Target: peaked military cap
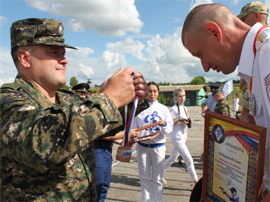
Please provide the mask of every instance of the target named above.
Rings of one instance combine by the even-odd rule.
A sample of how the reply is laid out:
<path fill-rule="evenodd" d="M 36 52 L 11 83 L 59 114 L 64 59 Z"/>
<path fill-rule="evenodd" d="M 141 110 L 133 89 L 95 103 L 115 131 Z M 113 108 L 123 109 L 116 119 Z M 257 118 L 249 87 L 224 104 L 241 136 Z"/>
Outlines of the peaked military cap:
<path fill-rule="evenodd" d="M 87 91 L 90 87 L 90 85 L 86 83 L 81 83 L 76 85 L 71 89 L 75 91 L 87 92 Z"/>
<path fill-rule="evenodd" d="M 268 7 L 267 9 L 266 5 L 259 1 L 252 1 L 252 2 L 247 4 L 242 8 L 241 12 L 237 17 L 240 19 L 242 19 L 250 13 L 254 13 L 259 12 L 259 13 L 268 15 Z"/>
<path fill-rule="evenodd" d="M 213 84 L 209 84 L 209 85 L 211 92 L 214 90 L 218 89 L 218 87 L 219 89 L 221 85 L 218 83 L 211 83 Z"/>
<path fill-rule="evenodd" d="M 18 47 L 24 46 L 41 45 L 39 44 L 48 45 L 62 46 L 67 48 L 78 49 L 74 47 L 66 44 L 65 43 L 64 44 L 65 40 L 63 37 L 64 33 L 64 28 L 62 23 L 60 20 L 48 18 L 29 18 L 27 19 L 19 20 L 13 23 L 10 29 L 11 37 L 11 50 L 12 50 Z"/>

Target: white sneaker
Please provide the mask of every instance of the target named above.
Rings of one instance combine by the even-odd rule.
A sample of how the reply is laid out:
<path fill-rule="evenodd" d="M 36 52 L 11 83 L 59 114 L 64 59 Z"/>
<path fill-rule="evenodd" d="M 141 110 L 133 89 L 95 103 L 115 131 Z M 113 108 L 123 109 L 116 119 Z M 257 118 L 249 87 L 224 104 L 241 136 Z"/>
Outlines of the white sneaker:
<path fill-rule="evenodd" d="M 167 182 L 164 178 L 163 180 L 163 184 L 166 185 L 167 183 Z"/>

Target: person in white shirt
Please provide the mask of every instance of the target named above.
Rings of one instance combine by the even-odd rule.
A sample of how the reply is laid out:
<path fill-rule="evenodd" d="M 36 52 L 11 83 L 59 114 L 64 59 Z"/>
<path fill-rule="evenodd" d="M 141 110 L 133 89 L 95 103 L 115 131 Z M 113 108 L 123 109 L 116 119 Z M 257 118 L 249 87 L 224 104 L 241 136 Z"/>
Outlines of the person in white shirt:
<path fill-rule="evenodd" d="M 270 125 L 270 48 L 270 28 L 258 22 L 251 27 L 242 21 L 229 10 L 226 6 L 219 4 L 203 4 L 192 9 L 185 20 L 182 31 L 182 43 L 194 57 L 198 57 L 201 61 L 203 69 L 207 72 L 211 69 L 218 72 L 222 71 L 223 74 L 230 74 L 235 71 L 238 64 L 238 75 L 245 80 L 248 86 L 250 96 L 253 95 L 249 100 L 250 112 L 254 117 L 257 125 L 267 128 L 266 137 L 264 167 L 263 185 L 267 193 L 265 197 L 262 196 L 263 201 L 270 201 Z M 268 15 L 268 8 L 266 13 Z"/>
<path fill-rule="evenodd" d="M 181 156 L 184 160 L 187 167 L 187 169 L 192 179 L 195 183 L 199 180 L 198 179 L 192 157 L 186 145 L 187 135 L 188 121 L 189 115 L 188 117 L 187 109 L 184 105 L 184 103 L 186 99 L 186 95 L 185 90 L 181 87 L 176 87 L 176 88 L 173 94 L 174 96 L 175 104 L 170 110 L 171 115 L 173 119 L 174 123 L 173 131 L 171 132 L 170 136 L 172 140 L 173 148 L 172 152 L 170 156 L 164 163 L 164 170 L 166 171 L 177 158 L 180 154 Z"/>
<path fill-rule="evenodd" d="M 164 173 L 163 164 L 164 163 L 166 147 L 165 146 L 166 138 L 166 134 L 171 133 L 173 126 L 173 122 L 172 118 L 168 109 L 165 105 L 159 103 L 157 99 L 159 94 L 159 87 L 157 83 L 153 82 L 148 82 L 149 92 L 147 97 L 150 107 L 137 115 L 134 119 L 133 123 L 132 128 L 137 128 L 141 127 L 158 122 L 161 122 L 161 126 L 159 125 L 148 128 L 140 131 L 139 137 L 143 137 L 148 135 L 160 133 L 154 139 L 139 142 L 136 146 L 137 154 L 138 168 L 141 186 L 141 202 L 148 202 L 152 201 L 157 202 L 162 201 L 163 193 L 163 177 Z"/>
<path fill-rule="evenodd" d="M 239 96 L 236 92 L 235 97 L 232 101 L 233 101 L 233 106 L 235 114 L 235 118 L 237 113 L 237 112 L 239 108 Z"/>

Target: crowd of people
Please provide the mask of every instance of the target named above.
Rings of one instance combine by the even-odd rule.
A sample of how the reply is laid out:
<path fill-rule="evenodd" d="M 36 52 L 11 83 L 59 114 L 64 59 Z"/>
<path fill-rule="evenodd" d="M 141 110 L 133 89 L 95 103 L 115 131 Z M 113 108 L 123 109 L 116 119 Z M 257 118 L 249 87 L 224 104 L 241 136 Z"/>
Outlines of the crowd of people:
<path fill-rule="evenodd" d="M 184 105 L 186 98 L 185 89 L 177 86 L 173 94 L 175 104 L 170 108 L 158 102 L 159 86 L 154 82 L 146 82 L 141 72 L 134 72 L 133 67 L 121 68 L 104 82 L 98 94 L 91 95 L 89 83 L 82 83 L 73 87 L 74 93 L 60 88 L 66 83 L 66 70 L 68 61 L 65 57 L 66 48 L 77 50 L 77 48 L 64 43 L 63 23 L 57 19 L 39 18 L 32 18 L 15 21 L 11 26 L 11 54 L 18 73 L 13 83 L 2 85 L 0 94 L 1 110 L 1 201 L 105 201 L 110 184 L 112 161 L 112 143 L 121 144 L 126 124 L 124 117 L 123 107 L 128 106 L 127 117 L 131 116 L 134 98 L 138 98 L 138 105 L 136 109 L 130 137 L 133 145 L 132 139 L 137 138 L 136 145 L 138 168 L 141 187 L 141 201 L 163 201 L 164 172 L 180 155 L 184 159 L 192 181 L 196 183 L 198 179 L 192 157 L 186 145 L 188 127 L 193 121 Z M 270 56 L 270 28 L 265 26 L 268 9 L 260 2 L 253 2 L 246 5 L 237 17 L 228 8 L 220 4 L 207 4 L 197 6 L 191 10 L 185 20 L 182 31 L 182 43 L 192 55 L 199 58 L 205 71 L 212 69 L 227 74 L 232 73 L 239 64 L 238 74 L 247 85 L 245 89 L 248 96 L 244 99 L 249 103 L 240 119 L 247 122 L 249 116 L 253 117 L 257 125 L 267 128 L 264 167 L 263 187 L 261 196 L 263 201 L 270 201 L 270 102 Z M 201 106 L 203 113 L 208 106 L 209 110 L 231 117 L 229 106 L 218 85 L 210 85 L 210 94 Z M 167 133 L 172 138 L 173 150 L 169 158 L 165 159 Z M 154 123 L 159 123 L 139 132 L 135 129 Z M 236 95 L 234 109 L 238 109 L 238 95 Z M 147 140 L 140 141 L 139 137 L 150 136 Z M 228 198 L 236 199 L 224 190 Z M 238 194 L 234 189 L 229 189 L 233 193 Z M 165 105 L 171 104 L 169 98 Z"/>

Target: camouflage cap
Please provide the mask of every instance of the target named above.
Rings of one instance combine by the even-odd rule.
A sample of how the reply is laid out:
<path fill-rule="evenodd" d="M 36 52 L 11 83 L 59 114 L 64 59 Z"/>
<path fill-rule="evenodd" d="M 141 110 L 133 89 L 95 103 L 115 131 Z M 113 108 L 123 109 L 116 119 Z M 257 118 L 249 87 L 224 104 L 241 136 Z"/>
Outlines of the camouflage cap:
<path fill-rule="evenodd" d="M 259 12 L 259 13 L 268 15 L 268 7 L 267 9 L 266 5 L 259 1 L 254 1 L 250 3 L 249 3 L 242 8 L 241 12 L 237 17 L 240 19 L 242 19 L 250 13 L 254 13 Z"/>
<path fill-rule="evenodd" d="M 213 96 L 222 91 L 221 90 L 220 88 L 213 90 L 212 93 Z"/>
<path fill-rule="evenodd" d="M 28 18 L 30 19 L 25 19 L 14 22 L 13 23 L 10 29 L 11 35 L 11 50 L 12 50 L 18 47 L 25 46 L 39 45 L 40 44 L 49 45 L 62 46 L 67 48 L 78 49 L 76 48 L 66 44 L 64 44 L 65 39 L 63 38 L 64 32 L 63 24 L 60 20 L 47 18 Z"/>

